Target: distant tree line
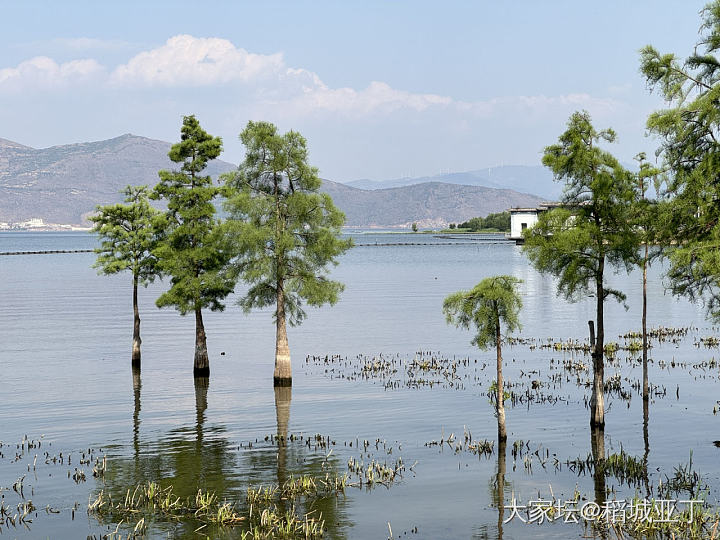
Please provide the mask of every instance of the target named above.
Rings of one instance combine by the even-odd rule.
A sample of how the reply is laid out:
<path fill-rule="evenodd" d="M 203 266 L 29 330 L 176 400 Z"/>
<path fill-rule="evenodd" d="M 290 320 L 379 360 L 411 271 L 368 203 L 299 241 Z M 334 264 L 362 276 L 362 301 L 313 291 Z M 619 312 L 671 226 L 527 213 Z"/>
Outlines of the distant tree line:
<path fill-rule="evenodd" d="M 473 232 L 492 229 L 503 232 L 510 231 L 510 213 L 506 211 L 505 212 L 493 213 L 490 214 L 484 218 L 480 217 L 476 217 L 472 218 L 467 221 L 457 224 L 450 224 L 450 229 L 465 229 Z"/>

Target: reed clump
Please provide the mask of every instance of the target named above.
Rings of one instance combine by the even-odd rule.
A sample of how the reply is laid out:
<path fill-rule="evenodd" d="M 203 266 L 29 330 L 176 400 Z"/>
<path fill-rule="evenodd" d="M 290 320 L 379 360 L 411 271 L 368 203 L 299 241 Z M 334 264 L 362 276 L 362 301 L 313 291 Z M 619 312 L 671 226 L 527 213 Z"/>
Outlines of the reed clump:
<path fill-rule="evenodd" d="M 221 500 L 215 492 L 198 489 L 194 496 L 182 497 L 176 494 L 172 485 L 165 487 L 156 482 L 149 482 L 127 489 L 122 499 L 116 501 L 103 489 L 88 504 L 88 513 L 100 517 L 105 517 L 121 523 L 142 517 L 132 534 L 138 534 L 137 526 L 146 531 L 146 519 L 157 518 L 168 520 L 193 519 L 203 524 L 227 527 L 242 526 L 241 539 L 262 540 L 273 538 L 301 538 L 312 539 L 321 537 L 324 530 L 324 522 L 321 515 L 314 516 L 314 512 L 298 514 L 293 503 L 301 498 L 324 497 L 343 493 L 350 483 L 348 474 L 341 475 L 326 473 L 324 477 L 316 477 L 308 475 L 292 476 L 280 485 L 251 487 L 247 490 L 245 510 L 241 510 L 237 503 Z M 279 501 L 290 501 L 291 506 L 282 510 L 278 508 Z"/>

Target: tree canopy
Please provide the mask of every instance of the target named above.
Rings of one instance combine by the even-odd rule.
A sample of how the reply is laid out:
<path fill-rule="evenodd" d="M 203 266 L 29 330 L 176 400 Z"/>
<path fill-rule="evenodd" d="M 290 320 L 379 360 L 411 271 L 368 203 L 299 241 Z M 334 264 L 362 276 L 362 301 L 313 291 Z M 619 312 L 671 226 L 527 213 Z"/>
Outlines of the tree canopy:
<path fill-rule="evenodd" d="M 472 231 L 478 231 L 486 229 L 496 229 L 499 231 L 510 231 L 510 213 L 506 211 L 505 212 L 493 213 L 488 214 L 485 218 L 479 217 L 472 218 L 467 221 L 457 224 L 457 228 L 461 228 L 468 229 Z"/>
<path fill-rule="evenodd" d="M 213 310 L 223 309 L 222 300 L 233 290 L 234 284 L 227 270 L 227 265 L 232 255 L 223 241 L 213 201 L 220 193 L 220 187 L 213 185 L 212 177 L 199 174 L 205 169 L 207 162 L 218 157 L 222 149 L 222 140 L 218 137 L 213 137 L 203 130 L 194 116 L 185 116 L 183 122 L 180 142 L 172 146 L 168 156 L 173 162 L 181 164 L 180 170 L 174 171 L 163 170 L 159 172 L 160 182 L 154 187 L 153 198 L 167 200 L 167 210 L 164 216 L 164 237 L 154 251 L 163 272 L 171 277 L 171 287 L 157 299 L 158 307 L 173 306 L 183 315 L 190 311 L 208 307 Z"/>
<path fill-rule="evenodd" d="M 233 254 L 226 242 L 212 201 L 220 192 L 220 187 L 213 185 L 212 177 L 201 174 L 210 160 L 218 157 L 222 149 L 222 140 L 218 137 L 213 137 L 203 130 L 194 116 L 185 116 L 181 131 L 181 141 L 172 146 L 169 155 L 171 161 L 182 164 L 179 171 L 159 171 L 160 181 L 155 187 L 153 197 L 166 199 L 168 208 L 164 215 L 164 235 L 154 252 L 163 273 L 171 277 L 171 287 L 156 300 L 157 307 L 173 306 L 183 315 L 194 311 L 196 320 L 196 338 L 194 374 L 197 378 L 209 376 L 209 363 L 204 326 L 201 309 L 224 310 L 223 299 L 233 291 L 235 283 L 228 266 Z"/>
<path fill-rule="evenodd" d="M 597 334 L 593 356 L 593 391 L 591 401 L 591 425 L 604 425 L 604 362 L 604 302 L 610 296 L 624 303 L 626 297 L 623 292 L 608 287 L 605 278 L 605 267 L 608 263 L 629 271 L 638 258 L 638 237 L 632 222 L 632 214 L 634 195 L 631 174 L 623 168 L 611 154 L 600 147 L 601 143 L 615 141 L 615 133 L 610 129 L 596 131 L 587 112 L 575 112 L 569 119 L 566 131 L 560 136 L 557 144 L 546 147 L 542 163 L 552 170 L 556 181 L 565 182 L 562 206 L 542 213 L 534 227 L 525 231 L 525 251 L 535 268 L 558 277 L 558 291 L 571 301 L 576 301 L 591 293 L 595 294 Z"/>
<path fill-rule="evenodd" d="M 98 234 L 101 244 L 96 251 L 98 257 L 94 267 L 99 268 L 102 274 L 113 274 L 127 270 L 143 284 L 146 285 L 154 280 L 157 275 L 157 259 L 152 253 L 156 238 L 154 223 L 160 213 L 149 204 L 147 186 L 127 186 L 124 191 L 125 196 L 124 203 L 98 207 L 97 214 L 88 218 L 94 223 L 93 232 Z"/>
<path fill-rule="evenodd" d="M 235 268 L 236 274 L 249 284 L 249 289 L 239 302 L 245 311 L 274 305 L 277 329 L 276 368 L 282 363 L 282 373 L 276 372 L 276 383 L 288 384 L 291 377 L 285 324 L 300 324 L 306 315 L 304 303 L 313 306 L 336 303 L 344 286 L 340 283 L 329 279 L 329 267 L 338 263 L 336 258 L 353 244 L 340 236 L 345 215 L 335 207 L 329 195 L 318 191 L 321 184 L 317 169 L 309 165 L 306 141 L 298 132 L 290 131 L 281 135 L 273 124 L 266 122 L 249 122 L 239 137 L 246 148 L 246 156 L 238 171 L 225 176 L 228 199 L 226 205 L 230 218 L 226 227 L 237 255 Z"/>
<path fill-rule="evenodd" d="M 460 291 L 450 295 L 444 300 L 443 308 L 447 322 L 468 330 L 472 325 L 478 331 L 471 342 L 483 350 L 494 344 L 496 348 L 496 375 L 495 404 L 498 423 L 498 438 L 501 443 L 507 439 L 507 431 L 505 426 L 503 364 L 501 345 L 502 339 L 502 331 L 501 324 L 505 325 L 506 333 L 510 333 L 520 327 L 518 315 L 523 304 L 515 288 L 522 281 L 507 274 L 484 279 L 470 291 Z"/>
<path fill-rule="evenodd" d="M 506 335 L 520 329 L 519 312 L 522 306 L 522 301 L 516 290 L 517 285 L 523 282 L 519 279 L 505 274 L 484 279 L 469 291 L 461 291 L 451 294 L 444 300 L 443 309 L 447 322 L 464 329 L 475 329 L 476 333 L 471 342 L 482 350 L 498 345 L 499 324 L 505 324 Z"/>
<path fill-rule="evenodd" d="M 637 239 L 630 221 L 630 206 L 633 200 L 632 175 L 622 167 L 614 157 L 597 144 L 604 142 L 614 142 L 615 134 L 611 129 L 596 131 L 587 112 L 576 112 L 569 118 L 567 130 L 560 136 L 558 144 L 546 147 L 542 163 L 552 170 L 556 181 L 565 182 L 562 205 L 541 214 L 537 224 L 525 232 L 525 251 L 537 270 L 559 277 L 558 289 L 569 301 L 576 301 L 596 290 L 597 280 L 603 278 L 604 263 L 622 266 L 629 271 L 636 256 Z M 626 297 L 622 291 L 610 288 L 601 280 L 602 290 L 600 301 L 612 296 L 623 303 Z"/>
<path fill-rule="evenodd" d="M 112 274 L 128 270 L 132 273 L 134 322 L 133 329 L 133 340 L 131 360 L 133 367 L 140 368 L 141 354 L 140 319 L 138 305 L 138 283 L 146 286 L 155 279 L 159 272 L 158 260 L 152 252 L 157 243 L 157 224 L 159 212 L 149 205 L 147 186 L 127 186 L 125 190 L 125 203 L 98 207 L 98 213 L 89 219 L 95 223 L 93 230 L 100 236 L 101 246 L 96 251 L 98 257 L 94 266 L 99 268 L 101 273 Z"/>
<path fill-rule="evenodd" d="M 658 152 L 669 172 L 667 193 L 671 200 L 664 213 L 664 239 L 666 244 L 672 244 L 668 250 L 670 263 L 668 274 L 673 293 L 686 296 L 693 300 L 702 299 L 707 302 L 708 314 L 716 320 L 720 320 L 720 140 L 720 109 L 717 102 L 720 97 L 720 1 L 715 0 L 703 10 L 699 41 L 696 45 L 693 53 L 683 60 L 672 54 L 662 54 L 649 45 L 641 50 L 641 70 L 651 91 L 658 91 L 665 99 L 669 106 L 650 115 L 647 124 L 649 131 L 662 141 Z"/>

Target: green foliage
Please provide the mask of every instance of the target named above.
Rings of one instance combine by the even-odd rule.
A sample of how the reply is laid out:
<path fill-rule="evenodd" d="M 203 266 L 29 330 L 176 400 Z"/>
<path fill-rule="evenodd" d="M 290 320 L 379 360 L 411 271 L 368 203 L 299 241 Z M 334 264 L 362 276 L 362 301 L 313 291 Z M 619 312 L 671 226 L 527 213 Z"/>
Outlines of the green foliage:
<path fill-rule="evenodd" d="M 456 228 L 456 224 L 454 223 L 450 223 L 449 225 L 449 229 L 454 229 Z"/>
<path fill-rule="evenodd" d="M 663 200 L 649 199 L 647 195 L 651 182 L 655 186 L 655 191 L 659 196 L 663 182 L 667 179 L 665 173 L 660 169 L 647 162 L 645 153 L 639 153 L 635 158 L 639 165 L 639 169 L 633 180 L 633 189 L 635 193 L 635 198 L 633 202 L 632 219 L 641 244 L 657 243 L 661 240 L 662 232 Z"/>
<path fill-rule="evenodd" d="M 97 233 L 101 242 L 101 247 L 95 250 L 98 255 L 95 265 L 102 274 L 113 274 L 129 270 L 138 281 L 144 285 L 151 283 L 158 274 L 157 261 L 152 252 L 156 242 L 155 223 L 160 213 L 149 205 L 147 186 L 127 186 L 124 191 L 126 204 L 118 204 L 98 207 L 98 213 L 89 219 L 94 223 L 93 232 Z"/>
<path fill-rule="evenodd" d="M 459 228 L 467 229 L 471 231 L 477 231 L 489 229 L 494 229 L 506 232 L 510 230 L 510 213 L 506 211 L 507 212 L 493 213 L 484 218 L 480 217 L 476 217 L 462 223 L 457 226 Z"/>
<path fill-rule="evenodd" d="M 498 394 L 497 381 L 494 379 L 488 389 L 488 395 L 492 404 L 496 403 Z M 503 401 L 507 401 L 511 396 L 510 392 L 503 390 Z"/>
<path fill-rule="evenodd" d="M 649 45 L 641 50 L 641 69 L 651 90 L 658 90 L 669 104 L 669 108 L 652 113 L 647 122 L 648 129 L 661 140 L 660 154 L 670 174 L 667 191 L 670 201 L 661 208 L 663 243 L 670 246 L 668 250 L 670 262 L 668 273 L 673 294 L 685 295 L 692 300 L 706 299 L 709 315 L 720 321 L 720 198 L 720 144 L 716 138 L 720 125 L 720 109 L 717 105 L 720 97 L 720 59 L 717 54 L 720 49 L 720 1 L 715 0 L 703 10 L 700 39 L 692 55 L 682 61 L 672 54 L 662 54 Z"/>
<path fill-rule="evenodd" d="M 239 257 L 234 271 L 251 286 L 240 304 L 247 311 L 255 307 L 265 307 L 276 303 L 278 289 L 282 291 L 291 325 L 299 324 L 305 316 L 303 301 L 312 306 L 336 303 L 344 285 L 328 279 L 328 266 L 337 264 L 336 258 L 352 246 L 352 241 L 340 239 L 341 228 L 344 223 L 344 214 L 335 207 L 329 195 L 318 191 L 321 184 L 317 169 L 308 165 L 306 141 L 299 133 L 291 131 L 281 136 L 273 124 L 266 122 L 250 122 L 240 136 L 246 148 L 246 158 L 237 171 L 224 176 L 228 197 L 226 208 L 231 216 L 225 227 Z"/>
<path fill-rule="evenodd" d="M 412 230 L 413 232 L 417 232 L 418 231 L 418 227 L 417 223 L 413 222 L 412 225 Z"/>
<path fill-rule="evenodd" d="M 498 345 L 497 340 L 499 324 L 504 323 L 508 334 L 520 328 L 518 315 L 522 305 L 522 301 L 516 290 L 516 286 L 523 281 L 505 274 L 484 279 L 470 291 L 461 291 L 451 294 L 444 300 L 443 309 L 447 322 L 461 328 L 468 329 L 472 326 L 478 330 L 471 343 L 482 349 Z"/>
<path fill-rule="evenodd" d="M 162 221 L 164 236 L 154 251 L 163 273 L 171 276 L 171 288 L 160 296 L 156 303 L 158 307 L 173 306 L 182 314 L 207 307 L 213 310 L 223 309 L 222 300 L 234 289 L 234 282 L 227 269 L 232 254 L 223 238 L 212 200 L 220 193 L 220 188 L 213 185 L 211 177 L 199 174 L 205 169 L 207 162 L 218 157 L 222 149 L 222 140 L 218 137 L 213 137 L 204 131 L 194 116 L 185 116 L 181 132 L 181 141 L 173 146 L 168 155 L 173 162 L 182 164 L 179 171 L 159 171 L 160 180 L 151 196 L 156 199 L 162 198 L 167 201 L 167 210 Z"/>
<path fill-rule="evenodd" d="M 576 112 L 570 117 L 567 130 L 559 137 L 559 143 L 546 148 L 542 163 L 553 171 L 556 180 L 565 182 L 563 206 L 542 213 L 534 227 L 525 231 L 525 251 L 533 264 L 539 271 L 559 277 L 558 289 L 568 300 L 575 301 L 602 286 L 601 297 L 596 300 L 602 303 L 609 295 L 624 303 L 625 295 L 620 291 L 608 288 L 604 280 L 604 269 L 606 262 L 629 269 L 637 257 L 637 239 L 630 218 L 630 206 L 634 196 L 631 183 L 632 175 L 621 167 L 612 155 L 598 147 L 597 142 L 613 142 L 616 136 L 612 130 L 595 131 L 586 112 Z"/>

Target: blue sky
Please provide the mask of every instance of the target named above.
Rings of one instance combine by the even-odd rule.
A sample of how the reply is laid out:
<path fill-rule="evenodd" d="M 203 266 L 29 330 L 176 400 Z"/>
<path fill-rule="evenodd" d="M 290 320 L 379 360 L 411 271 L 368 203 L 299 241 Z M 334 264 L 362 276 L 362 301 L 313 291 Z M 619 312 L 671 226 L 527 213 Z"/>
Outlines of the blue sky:
<path fill-rule="evenodd" d="M 647 113 L 664 106 L 659 97 L 649 94 L 638 71 L 638 50 L 649 42 L 662 51 L 687 56 L 698 39 L 699 15 L 705 1 L 610 0 L 595 2 L 549 0 L 452 2 L 394 1 L 337 2 L 307 1 L 226 2 L 44 1 L 0 0 L 3 22 L 0 37 L 0 137 L 37 147 L 111 138 L 127 132 L 173 142 L 178 139 L 182 115 L 195 113 L 208 132 L 224 137 L 224 159 L 238 163 L 244 154 L 237 137 L 248 120 L 270 120 L 283 130 L 298 129 L 308 140 L 312 164 L 320 168 L 321 176 L 339 181 L 428 175 L 508 164 L 538 165 L 544 146 L 554 143 L 573 110 L 588 109 L 597 128 L 614 127 L 620 141 L 608 148 L 626 163 L 639 151 L 653 152 L 657 143 L 643 135 Z"/>

